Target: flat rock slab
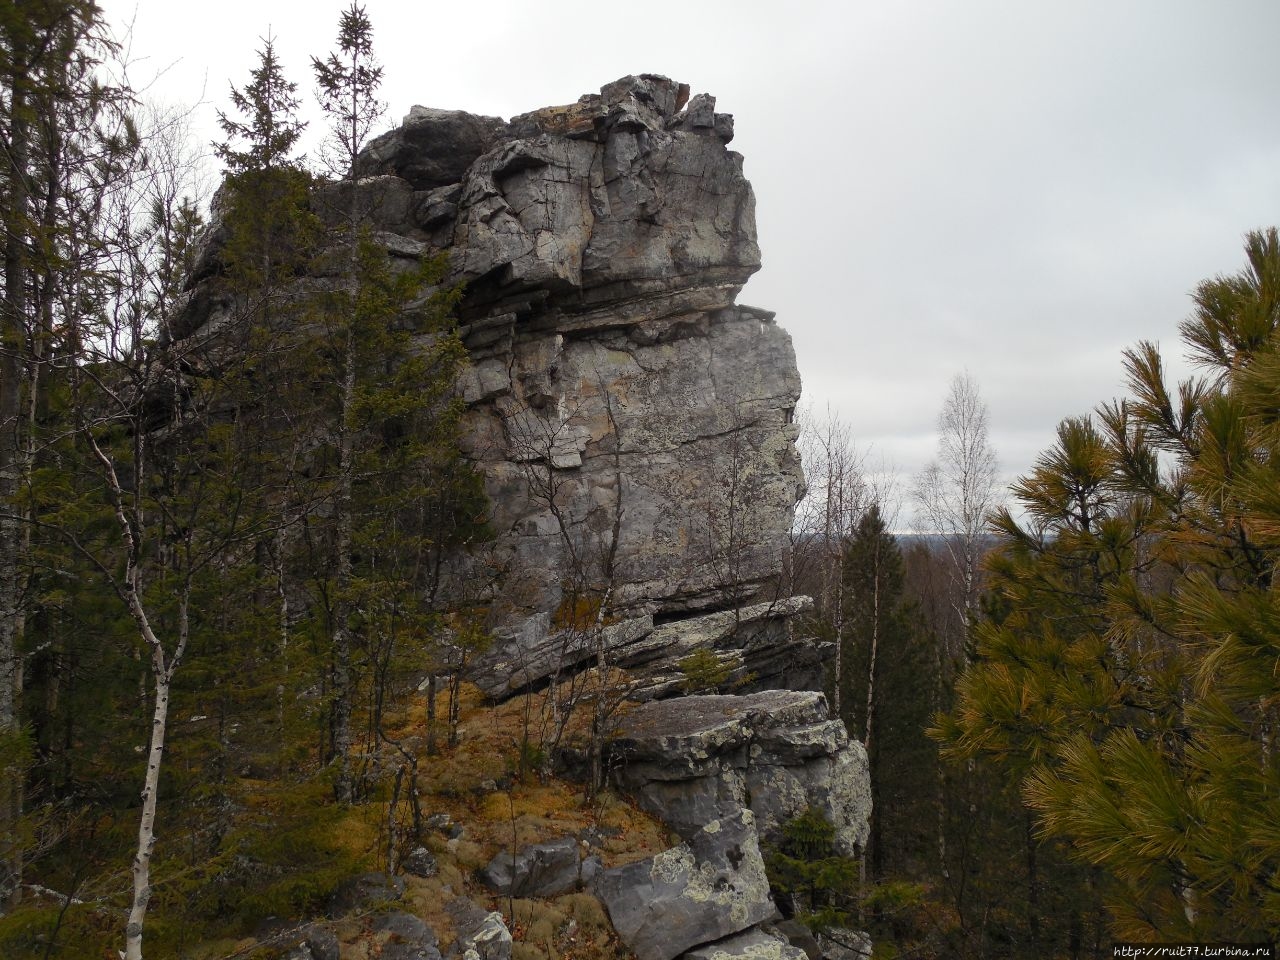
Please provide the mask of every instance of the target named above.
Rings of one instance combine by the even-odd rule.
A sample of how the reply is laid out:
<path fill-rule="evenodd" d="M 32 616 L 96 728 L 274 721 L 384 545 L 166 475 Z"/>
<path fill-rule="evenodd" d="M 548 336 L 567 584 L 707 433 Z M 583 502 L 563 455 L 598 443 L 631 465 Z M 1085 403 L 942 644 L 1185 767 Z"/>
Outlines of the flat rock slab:
<path fill-rule="evenodd" d="M 603 872 L 596 888 L 623 943 L 641 960 L 671 960 L 692 947 L 719 940 L 777 916 L 757 840 L 752 813 L 741 809 L 734 817 L 711 822 L 691 840 L 647 860 Z"/>
<path fill-rule="evenodd" d="M 782 935 L 765 931 L 759 928 L 754 928 L 745 932 L 714 943 L 697 947 L 682 955 L 681 960 L 808 960 L 805 951 L 793 945 Z"/>

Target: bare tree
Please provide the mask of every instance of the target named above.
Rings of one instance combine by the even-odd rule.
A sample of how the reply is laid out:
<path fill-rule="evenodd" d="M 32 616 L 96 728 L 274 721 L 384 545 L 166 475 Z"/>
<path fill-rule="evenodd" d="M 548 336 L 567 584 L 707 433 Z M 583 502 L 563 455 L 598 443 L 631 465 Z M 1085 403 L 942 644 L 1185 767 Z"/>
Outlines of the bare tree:
<path fill-rule="evenodd" d="M 806 473 L 807 493 L 797 508 L 796 521 L 792 530 L 791 575 L 797 586 L 814 591 L 821 636 L 834 642 L 832 705 L 834 715 L 840 715 L 845 677 L 843 639 L 845 632 L 846 546 L 874 496 L 864 470 L 866 454 L 855 447 L 850 428 L 830 409 L 821 421 L 809 413 L 799 415 L 800 434 L 798 442 Z"/>
<path fill-rule="evenodd" d="M 923 531 L 940 537 L 946 556 L 948 622 L 935 623 L 934 711 L 942 711 L 947 673 L 969 660 L 969 636 L 980 591 L 980 568 L 987 517 L 1000 503 L 997 457 L 988 440 L 988 412 L 976 382 L 966 371 L 953 377 L 938 420 L 938 456 L 917 476 L 913 493 Z M 936 786 L 937 846 L 941 875 L 948 877 L 946 816 L 948 793 L 943 766 L 938 764 Z M 972 779 L 972 761 L 967 772 Z"/>
<path fill-rule="evenodd" d="M 937 456 L 916 479 L 914 495 L 924 531 L 940 537 L 950 562 L 951 604 L 960 624 L 961 636 L 948 652 L 967 660 L 967 637 L 978 601 L 980 564 L 988 514 L 1000 503 L 997 456 L 988 439 L 988 412 L 976 382 L 966 371 L 953 377 L 938 420 L 939 439 Z"/>

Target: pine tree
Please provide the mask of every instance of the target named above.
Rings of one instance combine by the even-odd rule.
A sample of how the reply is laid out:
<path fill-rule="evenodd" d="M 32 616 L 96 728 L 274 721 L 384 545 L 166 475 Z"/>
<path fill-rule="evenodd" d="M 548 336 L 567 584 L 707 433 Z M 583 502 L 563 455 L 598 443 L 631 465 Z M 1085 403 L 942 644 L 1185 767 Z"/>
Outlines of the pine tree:
<path fill-rule="evenodd" d="M 219 123 L 227 139 L 214 145 L 216 154 L 226 166 L 227 212 L 223 222 L 228 235 L 223 255 L 233 282 L 242 296 L 251 291 L 259 300 L 250 307 L 256 327 L 270 327 L 272 303 L 282 284 L 306 267 L 317 240 L 318 223 L 309 211 L 310 178 L 293 152 L 306 125 L 297 119 L 296 84 L 286 79 L 274 48 L 274 39 L 268 35 L 259 51 L 259 61 L 243 90 L 231 86 L 230 97 L 238 118 L 219 111 Z"/>
<path fill-rule="evenodd" d="M 1274 399 L 1280 388 L 1280 241 L 1274 229 L 1247 237 L 1245 271 L 1201 283 L 1182 333 L 1196 361 L 1210 373 L 1168 390 L 1156 347 L 1144 343 L 1126 353 L 1131 398 L 1101 406 L 1095 417 L 1064 421 L 1057 444 L 1014 489 L 1029 519 L 1024 526 L 1006 512 L 997 519 L 1002 545 L 990 569 L 1006 615 L 979 626 L 978 660 L 961 680 L 957 709 L 940 730 L 954 755 L 987 755 L 1018 775 L 1042 836 L 1068 839 L 1078 856 L 1108 872 L 1114 932 L 1128 939 L 1275 939 L 1280 932 L 1280 900 L 1274 882 L 1280 859 L 1274 826 L 1280 818 L 1277 796 L 1275 643 L 1277 616 L 1272 581 L 1280 538 L 1280 478 L 1275 461 L 1280 432 Z"/>

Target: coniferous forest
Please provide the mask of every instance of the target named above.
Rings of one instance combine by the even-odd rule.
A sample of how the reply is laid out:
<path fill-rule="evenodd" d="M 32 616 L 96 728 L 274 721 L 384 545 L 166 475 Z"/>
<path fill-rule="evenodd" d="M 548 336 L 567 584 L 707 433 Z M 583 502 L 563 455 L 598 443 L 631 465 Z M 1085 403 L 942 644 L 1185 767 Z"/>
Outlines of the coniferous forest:
<path fill-rule="evenodd" d="M 633 689 L 601 638 L 623 622 L 614 567 L 622 510 L 616 510 L 602 578 L 572 583 L 548 622 L 589 652 L 505 700 L 480 695 L 467 666 L 496 641 L 485 549 L 498 535 L 484 478 L 466 447 L 460 375 L 469 365 L 447 253 L 393 257 L 358 185 L 362 151 L 384 127 L 373 23 L 357 3 L 340 12 L 333 50 L 315 55 L 309 77 L 289 77 L 269 37 L 220 112 L 220 187 L 203 196 L 178 114 L 155 109 L 112 70 L 118 50 L 92 0 L 29 0 L 0 7 L 0 221 L 4 222 L 0 346 L 0 956 L 18 958 L 463 957 L 460 899 L 497 913 L 508 932 L 503 959 L 631 957 L 585 880 L 564 896 L 496 895 L 476 878 L 494 857 L 555 833 L 588 836 L 612 868 L 671 847 L 672 831 L 616 788 L 609 751 Z M 937 456 L 920 475 L 886 479 L 836 415 L 796 414 L 805 481 L 774 595 L 814 598 L 790 629 L 819 644 L 830 712 L 865 749 L 872 815 L 856 857 L 835 853 L 834 826 L 811 808 L 762 852 L 783 922 L 808 927 L 813 957 L 867 956 L 839 943 L 838 931 L 866 931 L 874 958 L 1104 958 L 1116 942 L 1273 942 L 1280 938 L 1280 608 L 1273 580 L 1280 539 L 1280 238 L 1274 228 L 1248 233 L 1238 271 L 1201 282 L 1179 331 L 1196 373 L 1171 383 L 1160 348 L 1141 342 L 1125 352 L 1126 394 L 1064 421 L 1029 473 L 1003 491 L 978 382 L 957 375 L 939 412 Z M 735 694 L 756 679 L 710 648 L 688 650 L 674 695 Z M 386 894 L 351 898 L 353 877 L 398 880 L 406 909 L 441 934 L 438 953 L 379 921 Z M 301 90 L 314 88 L 329 131 L 319 159 L 299 158 Z M 197 330 L 177 326 L 197 283 L 228 307 Z M 732 526 L 749 472 L 724 482 Z M 721 561 L 734 582 L 740 534 L 731 529 Z M 551 486 L 545 500 L 573 550 Z"/>

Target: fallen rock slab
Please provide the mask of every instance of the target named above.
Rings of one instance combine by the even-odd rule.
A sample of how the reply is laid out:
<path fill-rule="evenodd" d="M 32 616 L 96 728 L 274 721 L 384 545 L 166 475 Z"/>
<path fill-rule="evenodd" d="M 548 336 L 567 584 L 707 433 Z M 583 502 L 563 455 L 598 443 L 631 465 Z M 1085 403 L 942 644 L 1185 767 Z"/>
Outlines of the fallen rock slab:
<path fill-rule="evenodd" d="M 756 835 L 754 816 L 746 809 L 731 817 L 706 824 L 691 840 L 649 859 L 603 872 L 595 888 L 624 944 L 641 960 L 671 960 L 692 947 L 719 940 L 777 916 Z"/>

